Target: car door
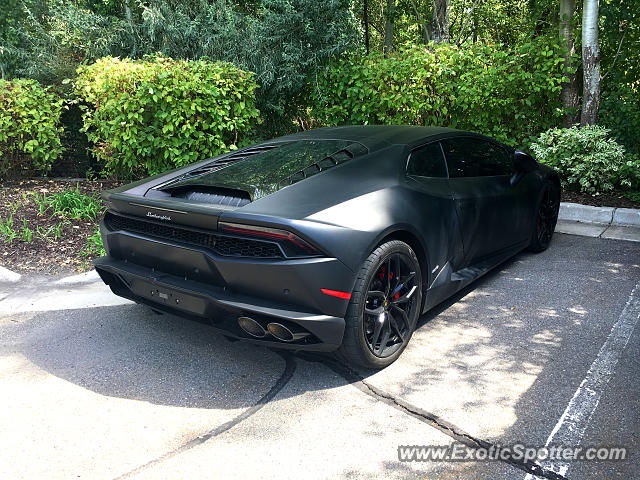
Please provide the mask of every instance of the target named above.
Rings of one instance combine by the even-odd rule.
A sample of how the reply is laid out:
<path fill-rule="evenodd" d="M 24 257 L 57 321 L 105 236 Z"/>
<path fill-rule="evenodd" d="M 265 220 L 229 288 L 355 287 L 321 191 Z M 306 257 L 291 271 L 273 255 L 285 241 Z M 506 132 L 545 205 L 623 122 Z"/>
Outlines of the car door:
<path fill-rule="evenodd" d="M 464 267 L 478 262 L 515 246 L 523 241 L 526 219 L 519 216 L 519 187 L 512 185 L 511 179 L 514 173 L 513 151 L 497 143 L 481 137 L 468 136 L 445 139 L 441 142 L 447 164 L 449 175 L 449 182 L 459 218 L 464 250 L 464 259 L 458 267 Z"/>
<path fill-rule="evenodd" d="M 449 184 L 446 164 L 440 143 L 436 141 L 418 147 L 412 150 L 407 160 L 406 172 L 408 184 L 413 191 L 414 197 L 411 207 L 416 209 L 416 215 L 414 225 L 421 233 L 425 241 L 429 258 L 429 271 L 425 274 L 425 279 L 434 279 L 449 262 L 451 269 L 464 255 L 455 204 Z"/>

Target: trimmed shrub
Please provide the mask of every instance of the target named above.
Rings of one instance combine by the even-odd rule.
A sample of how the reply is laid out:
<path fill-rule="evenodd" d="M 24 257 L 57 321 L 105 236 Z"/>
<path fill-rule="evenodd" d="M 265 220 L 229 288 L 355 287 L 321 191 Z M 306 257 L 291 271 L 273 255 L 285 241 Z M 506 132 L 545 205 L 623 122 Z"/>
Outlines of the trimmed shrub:
<path fill-rule="evenodd" d="M 480 44 L 460 48 L 450 45 L 409 48 L 387 58 L 379 56 L 345 56 L 326 70 L 325 74 L 319 77 L 313 114 L 320 123 L 329 125 L 352 124 L 401 124 L 446 126 L 476 131 L 511 144 L 521 144 L 531 137 L 557 124 L 561 114 L 560 95 L 562 77 L 560 47 L 546 40 L 541 39 L 507 50 Z"/>
<path fill-rule="evenodd" d="M 16 173 L 23 171 L 30 173 L 35 170 L 45 174 L 49 171 L 53 162 L 62 152 L 61 137 L 63 130 L 59 123 L 62 107 L 62 100 L 48 88 L 43 88 L 37 81 L 26 79 L 18 79 L 7 81 L 0 79 L 0 175 L 6 175 L 9 171 Z"/>
<path fill-rule="evenodd" d="M 589 126 L 581 128 L 575 126 L 567 129 L 553 128 L 543 133 L 530 146 L 532 152 L 539 161 L 555 168 L 562 177 L 563 186 L 571 189 L 575 189 L 588 194 L 595 195 L 611 191 L 617 187 L 628 188 L 637 186 L 640 174 L 640 161 L 637 156 L 626 154 L 624 147 L 611 138 L 609 129 L 598 126 Z"/>
<path fill-rule="evenodd" d="M 159 173 L 171 168 L 182 166 L 235 148 L 242 136 L 247 134 L 257 121 L 259 113 L 254 104 L 254 93 L 257 86 L 251 74 L 223 62 L 175 60 L 160 57 L 134 60 L 105 57 L 91 65 L 79 67 L 75 90 L 84 103 L 84 129 L 94 146 L 93 151 L 99 160 L 105 164 L 105 173 L 125 177 L 132 177 Z"/>

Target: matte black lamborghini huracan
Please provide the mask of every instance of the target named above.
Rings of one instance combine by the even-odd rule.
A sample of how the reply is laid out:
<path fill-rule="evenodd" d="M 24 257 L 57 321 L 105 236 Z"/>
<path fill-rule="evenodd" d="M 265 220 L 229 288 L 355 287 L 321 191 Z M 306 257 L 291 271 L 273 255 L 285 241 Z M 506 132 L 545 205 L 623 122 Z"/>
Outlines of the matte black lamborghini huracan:
<path fill-rule="evenodd" d="M 392 363 L 407 345 L 420 315 L 524 248 L 540 252 L 549 246 L 557 218 L 560 194 L 558 175 L 526 154 L 479 135 L 442 128 L 390 126 L 361 126 L 320 129 L 278 138 L 112 190 L 103 195 L 109 207 L 101 227 L 107 256 L 94 261 L 98 272 L 115 293 L 158 310 L 210 323 L 227 335 L 275 347 L 336 352 L 344 361 L 378 369 Z"/>

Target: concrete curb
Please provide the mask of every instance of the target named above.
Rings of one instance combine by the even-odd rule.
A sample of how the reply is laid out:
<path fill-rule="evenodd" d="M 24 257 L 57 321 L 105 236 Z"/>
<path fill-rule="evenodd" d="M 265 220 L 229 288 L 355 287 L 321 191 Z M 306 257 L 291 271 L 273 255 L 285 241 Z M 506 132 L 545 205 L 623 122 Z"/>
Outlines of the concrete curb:
<path fill-rule="evenodd" d="M 558 219 L 583 223 L 593 223 L 605 225 L 620 226 L 633 226 L 640 227 L 640 209 L 621 208 L 609 207 L 598 207 L 566 202 L 561 202 Z"/>
<path fill-rule="evenodd" d="M 563 202 L 560 206 L 559 216 L 556 231 L 574 235 L 640 242 L 640 209 L 617 208 L 611 207 L 597 207 Z"/>
<path fill-rule="evenodd" d="M 612 225 L 627 226 L 640 226 L 640 209 L 622 208 L 617 208 L 614 213 L 612 223 Z"/>
<path fill-rule="evenodd" d="M 60 279 L 53 282 L 56 285 L 75 285 L 88 283 L 93 282 L 100 280 L 100 278 L 96 270 L 94 269 L 85 272 L 80 274 L 64 277 Z"/>
<path fill-rule="evenodd" d="M 22 275 L 7 269 L 4 267 L 0 266 L 0 282 L 5 283 L 14 283 L 19 281 L 22 277 Z"/>

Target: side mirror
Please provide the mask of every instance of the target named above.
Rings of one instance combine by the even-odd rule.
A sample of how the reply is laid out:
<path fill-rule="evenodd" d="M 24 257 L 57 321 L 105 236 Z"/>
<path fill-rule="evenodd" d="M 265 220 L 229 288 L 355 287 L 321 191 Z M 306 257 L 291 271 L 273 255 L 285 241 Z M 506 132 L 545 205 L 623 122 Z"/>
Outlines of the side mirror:
<path fill-rule="evenodd" d="M 510 184 L 513 186 L 527 173 L 534 171 L 538 168 L 538 164 L 534 158 L 530 155 L 520 150 L 516 150 L 513 159 L 515 172 L 510 180 Z"/>
<path fill-rule="evenodd" d="M 514 166 L 517 173 L 528 173 L 537 169 L 538 168 L 538 164 L 532 156 L 525 152 L 520 150 L 516 150 L 514 154 Z"/>

